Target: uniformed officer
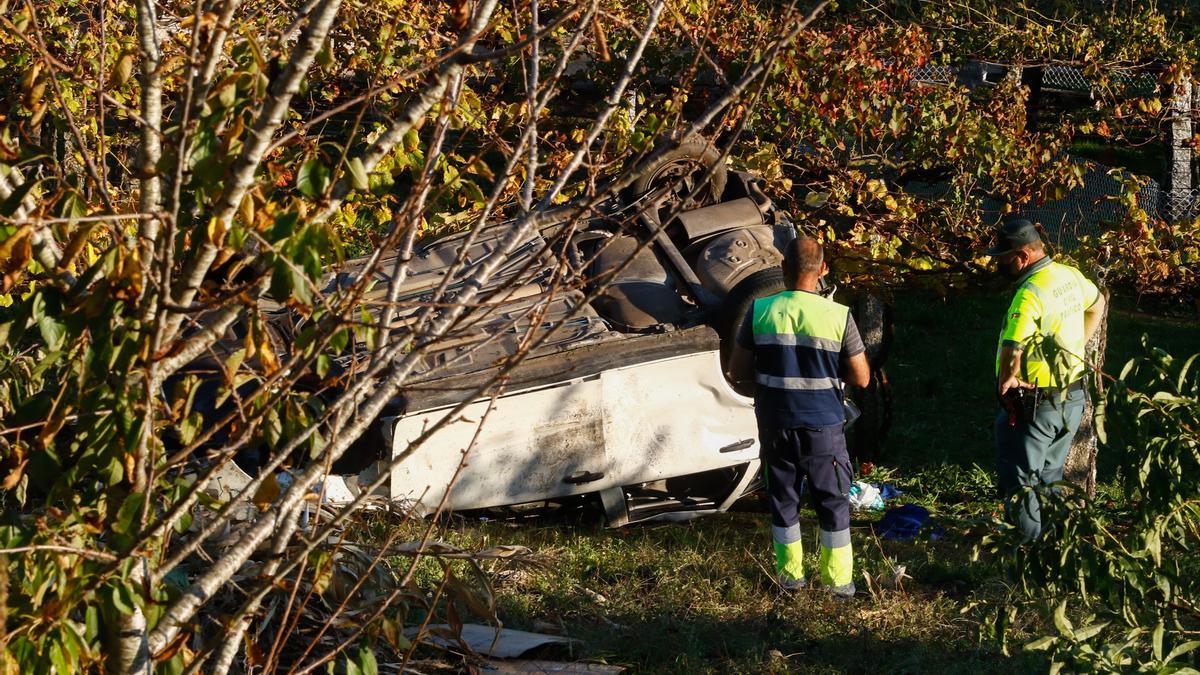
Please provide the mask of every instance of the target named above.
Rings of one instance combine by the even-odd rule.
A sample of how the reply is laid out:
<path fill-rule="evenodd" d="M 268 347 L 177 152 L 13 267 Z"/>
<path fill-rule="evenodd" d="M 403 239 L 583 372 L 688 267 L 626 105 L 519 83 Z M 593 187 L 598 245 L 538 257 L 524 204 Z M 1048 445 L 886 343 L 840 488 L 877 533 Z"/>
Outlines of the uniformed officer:
<path fill-rule="evenodd" d="M 793 240 L 786 250 L 783 268 L 787 290 L 755 301 L 738 334 L 730 359 L 730 379 L 736 383 L 755 381 L 755 406 L 769 497 L 778 583 L 789 590 L 805 587 L 798 508 L 802 480 L 806 477 L 820 526 L 820 577 L 823 585 L 839 597 L 852 597 L 855 591 L 850 532 L 848 491 L 854 481 L 844 438 L 843 382 L 865 388 L 871 377 L 861 338 L 847 307 L 817 294 L 818 280 L 828 272 L 820 244 L 809 236 Z"/>
<path fill-rule="evenodd" d="M 1003 406 L 995 422 L 999 487 L 1004 494 L 1012 497 L 1006 510 L 1009 518 L 1021 528 L 1025 542 L 1039 538 L 1042 526 L 1036 489 L 1062 479 L 1064 465 L 1085 406 L 1085 346 L 1100 323 L 1106 303 L 1102 293 L 1078 269 L 1054 261 L 1045 251 L 1045 246 L 1035 226 L 1027 220 L 1012 220 L 1000 226 L 995 246 L 988 251 L 1004 274 L 1015 281 L 1016 291 L 1005 318 L 998 345 L 996 363 L 997 391 Z"/>

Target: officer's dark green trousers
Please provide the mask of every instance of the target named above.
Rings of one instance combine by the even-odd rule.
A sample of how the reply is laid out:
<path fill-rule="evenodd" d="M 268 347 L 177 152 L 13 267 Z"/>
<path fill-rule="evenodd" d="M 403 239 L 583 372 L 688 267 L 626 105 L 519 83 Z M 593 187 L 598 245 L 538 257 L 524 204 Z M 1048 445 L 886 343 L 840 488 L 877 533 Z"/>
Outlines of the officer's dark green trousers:
<path fill-rule="evenodd" d="M 1044 396 L 1031 421 L 1010 426 L 1008 413 L 1001 410 L 995 422 L 999 484 L 1002 495 L 1008 497 L 1025 487 L 1031 487 L 1019 501 L 1007 501 L 1006 516 L 1022 530 L 1026 542 L 1037 540 L 1042 528 L 1037 490 L 1062 479 L 1064 465 L 1075 434 L 1079 427 L 1084 409 L 1086 393 L 1081 388 L 1073 391 Z"/>

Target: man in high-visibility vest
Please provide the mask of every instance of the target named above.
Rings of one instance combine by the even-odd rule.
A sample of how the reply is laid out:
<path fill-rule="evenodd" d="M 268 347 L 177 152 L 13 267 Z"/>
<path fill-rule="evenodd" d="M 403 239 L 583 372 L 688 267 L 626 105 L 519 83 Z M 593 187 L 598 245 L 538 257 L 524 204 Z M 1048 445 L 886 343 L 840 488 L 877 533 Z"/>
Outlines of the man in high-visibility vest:
<path fill-rule="evenodd" d="M 1056 262 L 1045 252 L 1045 246 L 1035 226 L 1027 220 L 1013 220 L 1003 224 L 998 231 L 995 246 L 987 252 L 1005 275 L 1014 280 L 1016 289 L 1000 333 L 996 361 L 997 393 L 1003 406 L 995 422 L 999 487 L 1010 498 L 1005 512 L 1020 529 L 1026 542 L 1039 538 L 1042 527 L 1037 489 L 1062 479 L 1064 465 L 1085 408 L 1085 347 L 1102 320 L 1106 300 L 1095 284 L 1085 278 L 1078 269 Z"/>
<path fill-rule="evenodd" d="M 801 483 L 806 476 L 820 528 L 819 574 L 822 584 L 837 597 L 850 598 L 855 592 L 849 520 L 850 512 L 848 493 L 854 480 L 843 431 L 845 421 L 843 381 L 862 388 L 869 384 L 870 372 L 860 335 L 847 307 L 817 294 L 818 280 L 828 272 L 821 246 L 809 236 L 790 241 L 783 264 L 784 280 L 788 290 L 755 301 L 738 334 L 730 359 L 730 379 L 736 383 L 753 381 L 762 460 L 765 470 L 771 511 L 777 580 L 787 590 L 805 587 L 798 509 Z"/>

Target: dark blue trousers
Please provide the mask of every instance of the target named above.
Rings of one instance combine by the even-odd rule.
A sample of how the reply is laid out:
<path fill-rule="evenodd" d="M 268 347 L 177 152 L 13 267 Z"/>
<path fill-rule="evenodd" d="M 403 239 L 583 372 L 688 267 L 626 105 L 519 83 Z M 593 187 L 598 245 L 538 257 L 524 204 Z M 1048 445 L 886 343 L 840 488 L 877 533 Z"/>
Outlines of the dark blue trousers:
<path fill-rule="evenodd" d="M 853 481 L 853 476 L 842 425 L 823 428 L 794 428 L 782 429 L 760 428 L 761 458 L 767 472 L 767 483 L 773 525 L 778 528 L 788 528 L 798 524 L 799 516 L 801 482 L 807 477 L 810 495 L 822 531 L 839 532 L 848 529 L 850 521 L 848 494 Z"/>

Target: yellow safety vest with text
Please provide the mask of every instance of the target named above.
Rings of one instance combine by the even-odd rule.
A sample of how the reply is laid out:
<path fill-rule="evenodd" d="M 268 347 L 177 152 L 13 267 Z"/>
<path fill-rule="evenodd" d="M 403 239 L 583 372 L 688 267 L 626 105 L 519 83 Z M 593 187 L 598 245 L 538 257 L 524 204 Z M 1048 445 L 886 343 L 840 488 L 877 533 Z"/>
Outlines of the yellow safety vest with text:
<path fill-rule="evenodd" d="M 1001 350 L 1007 342 L 1022 351 L 1022 367 L 1019 377 L 1040 387 L 1065 387 L 1082 378 L 1086 369 L 1084 358 L 1086 339 L 1084 328 L 1084 312 L 1094 304 L 1099 296 L 1099 289 L 1076 268 L 1055 262 L 1049 256 L 1034 264 L 1018 283 L 1016 292 L 1007 313 L 997 349 L 996 373 L 999 378 Z"/>

